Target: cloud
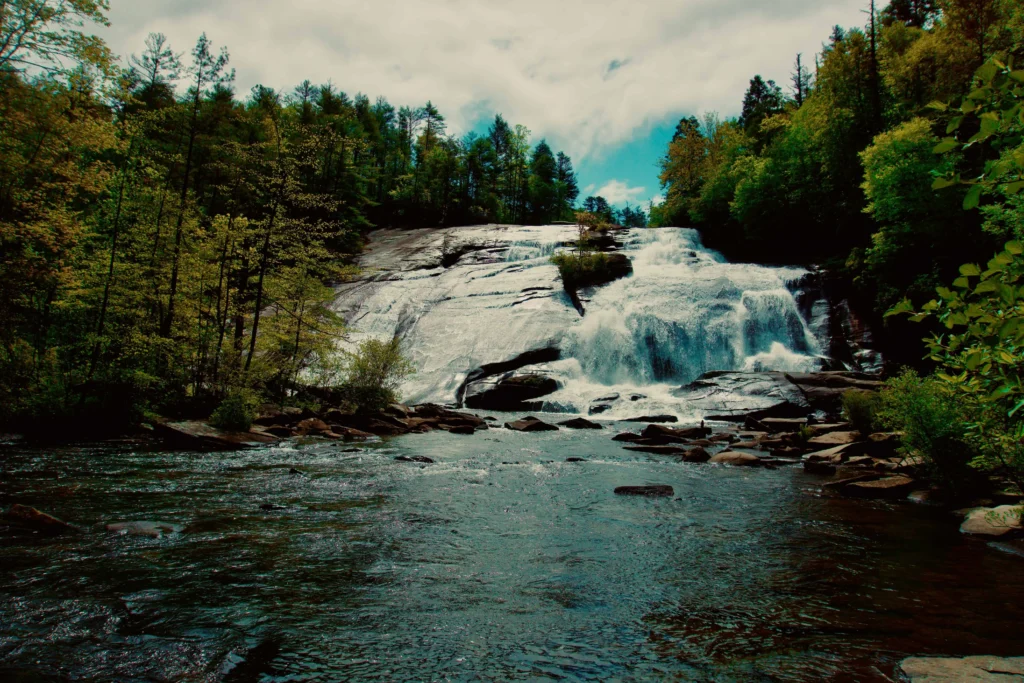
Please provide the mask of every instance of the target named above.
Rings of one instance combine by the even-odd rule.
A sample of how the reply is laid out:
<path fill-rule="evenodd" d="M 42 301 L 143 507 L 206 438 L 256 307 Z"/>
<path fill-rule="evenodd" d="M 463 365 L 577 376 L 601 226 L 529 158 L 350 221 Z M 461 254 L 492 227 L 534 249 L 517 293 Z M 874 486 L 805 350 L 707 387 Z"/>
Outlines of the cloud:
<path fill-rule="evenodd" d="M 659 194 L 654 196 L 650 198 L 650 203 L 656 206 L 663 204 L 666 198 L 663 194 Z"/>
<path fill-rule="evenodd" d="M 613 179 L 608 182 L 597 191 L 595 195 L 604 197 L 610 204 L 617 205 L 621 205 L 627 203 L 637 203 L 645 192 L 645 187 L 630 187 L 627 183 L 617 179 Z"/>
<path fill-rule="evenodd" d="M 654 125 L 707 109 L 735 115 L 749 78 L 757 72 L 785 84 L 797 51 L 809 62 L 833 24 L 863 24 L 862 0 L 687 0 L 676 2 L 657 0 L 519 0 L 292 0 L 112 0 L 112 27 L 102 32 L 118 54 L 138 53 L 148 32 L 164 32 L 177 50 L 187 51 L 204 30 L 215 45 L 229 47 L 241 94 L 257 83 L 289 90 L 302 80 L 331 81 L 346 92 L 386 96 L 394 105 L 421 105 L 430 99 L 446 114 L 451 132 L 465 133 L 494 112 L 532 129 L 535 140 L 544 137 L 580 161 L 633 139 Z"/>

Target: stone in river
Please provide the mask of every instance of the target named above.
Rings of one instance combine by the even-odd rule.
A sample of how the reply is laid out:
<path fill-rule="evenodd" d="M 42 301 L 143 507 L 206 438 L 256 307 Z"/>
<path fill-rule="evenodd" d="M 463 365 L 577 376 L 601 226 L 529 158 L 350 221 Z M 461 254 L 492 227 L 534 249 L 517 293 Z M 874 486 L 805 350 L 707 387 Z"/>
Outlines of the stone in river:
<path fill-rule="evenodd" d="M 79 529 L 53 516 L 38 510 L 32 507 L 19 504 L 14 504 L 4 513 L 3 518 L 8 524 L 45 535 L 51 536 L 80 533 Z"/>
<path fill-rule="evenodd" d="M 686 452 L 683 457 L 683 462 L 698 463 L 702 463 L 707 462 L 711 459 L 711 455 L 702 447 L 696 447 Z"/>
<path fill-rule="evenodd" d="M 863 481 L 852 483 L 842 488 L 842 493 L 849 496 L 863 498 L 895 500 L 905 498 L 917 485 L 913 479 L 903 476 L 894 476 L 868 481 Z"/>
<path fill-rule="evenodd" d="M 646 439 L 644 436 L 628 432 L 627 432 L 616 435 L 612 440 L 614 441 L 625 442 L 640 442 Z"/>
<path fill-rule="evenodd" d="M 260 509 L 264 511 L 282 511 L 287 509 L 286 506 L 275 504 L 268 503 L 260 505 Z"/>
<path fill-rule="evenodd" d="M 680 455 L 685 454 L 686 450 L 677 446 L 661 445 L 643 445 L 641 446 L 626 446 L 624 450 L 661 455 Z"/>
<path fill-rule="evenodd" d="M 622 422 L 636 422 L 659 423 L 678 423 L 678 417 L 671 415 L 654 415 L 652 416 L 644 416 L 633 418 L 623 419 Z"/>
<path fill-rule="evenodd" d="M 296 428 L 297 433 L 302 436 L 319 435 L 331 431 L 329 425 L 324 421 L 317 418 L 311 418 L 299 422 Z"/>
<path fill-rule="evenodd" d="M 808 440 L 808 445 L 812 447 L 827 448 L 842 445 L 852 444 L 861 440 L 862 438 L 859 432 L 853 431 L 835 431 L 815 436 Z"/>
<path fill-rule="evenodd" d="M 1003 658 L 983 655 L 960 658 L 952 657 L 915 657 L 904 659 L 900 664 L 901 673 L 912 683 L 1024 683 L 1024 657 Z"/>
<path fill-rule="evenodd" d="M 469 425 L 461 425 L 459 426 L 451 427 L 448 431 L 449 433 L 459 435 L 471 435 L 475 433 L 475 428 Z"/>
<path fill-rule="evenodd" d="M 156 433 L 175 446 L 187 449 L 225 451 L 247 449 L 279 442 L 279 438 L 269 434 L 254 431 L 240 432 L 221 430 L 201 421 L 187 421 L 185 422 L 155 422 L 154 427 Z"/>
<path fill-rule="evenodd" d="M 394 459 L 397 461 L 404 462 L 411 462 L 429 464 L 433 464 L 435 461 L 430 458 L 426 456 L 406 456 L 398 456 Z"/>
<path fill-rule="evenodd" d="M 830 462 L 811 460 L 803 460 L 803 466 L 805 471 L 811 474 L 830 476 L 836 474 L 836 466 Z"/>
<path fill-rule="evenodd" d="M 648 485 L 646 486 L 622 486 L 614 489 L 614 493 L 618 495 L 628 495 L 658 497 L 674 495 L 674 490 L 671 486 L 665 485 Z"/>
<path fill-rule="evenodd" d="M 1021 516 L 1024 507 L 1010 505 L 1006 505 L 993 508 L 978 508 L 970 511 L 960 528 L 961 533 L 997 537 L 1012 534 L 1019 534 L 1022 530 L 1022 520 Z"/>
<path fill-rule="evenodd" d="M 558 431 L 558 427 L 544 422 L 533 416 L 528 416 L 518 420 L 504 424 L 505 428 L 515 431 L 524 432 Z"/>
<path fill-rule="evenodd" d="M 584 458 L 576 457 L 570 457 L 566 459 L 567 464 L 568 463 L 574 463 L 587 462 Z"/>
<path fill-rule="evenodd" d="M 710 458 L 709 462 L 716 464 L 725 464 L 733 466 L 759 466 L 761 463 L 761 458 L 752 454 L 729 451 L 724 451 Z"/>
<path fill-rule="evenodd" d="M 562 426 L 573 429 L 603 429 L 602 425 L 582 418 L 569 419 L 558 424 Z"/>
<path fill-rule="evenodd" d="M 170 523 L 154 521 L 133 521 L 108 524 L 105 530 L 123 535 L 140 536 L 151 538 L 159 538 L 168 534 L 180 532 L 180 527 Z"/>

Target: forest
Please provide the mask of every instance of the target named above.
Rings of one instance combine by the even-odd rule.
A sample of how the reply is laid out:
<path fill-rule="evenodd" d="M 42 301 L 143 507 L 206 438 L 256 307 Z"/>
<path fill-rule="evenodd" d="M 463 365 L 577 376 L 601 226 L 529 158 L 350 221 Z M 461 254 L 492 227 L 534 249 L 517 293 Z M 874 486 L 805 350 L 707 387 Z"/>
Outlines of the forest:
<path fill-rule="evenodd" d="M 816 57 L 797 54 L 785 87 L 758 74 L 751 79 L 738 118 L 724 119 L 713 112 L 680 120 L 660 170 L 667 201 L 651 210 L 653 225 L 691 225 L 701 230 L 706 243 L 737 259 L 824 266 L 840 296 L 848 296 L 876 325 L 894 361 L 916 364 L 923 354 L 920 330 L 894 320 L 883 326 L 882 316 L 906 296 L 920 303 L 934 295 L 935 287 L 952 282 L 965 261 L 986 261 L 1008 240 L 1020 238 L 1024 228 L 1019 179 L 1021 121 L 1006 116 L 1001 126 L 982 111 L 980 93 L 975 104 L 959 102 L 1001 71 L 1017 78 L 1024 53 L 1024 4 L 1014 0 L 894 0 L 883 8 L 871 1 L 866 28 L 835 27 Z M 995 163 L 1003 165 L 1000 177 L 979 182 Z M 992 60 L 990 73 L 975 74 Z"/>
<path fill-rule="evenodd" d="M 75 418 L 84 425 L 122 424 L 150 411 L 172 414 L 206 414 L 225 396 L 242 392 L 279 398 L 292 389 L 301 373 L 309 381 L 333 382 L 340 371 L 333 349 L 344 327 L 330 308 L 333 284 L 348 278 L 369 229 L 490 223 L 544 224 L 572 218 L 579 192 L 571 159 L 498 114 L 486 135 L 449 136 L 444 117 L 433 104 L 397 108 L 382 97 L 349 96 L 332 84 L 301 83 L 290 93 L 257 86 L 247 93 L 236 93 L 228 52 L 202 34 L 186 56 L 159 34 L 150 35 L 138 54 L 119 60 L 92 31 L 107 23 L 107 0 L 14 0 L 0 4 L 0 286 L 0 424 L 39 425 Z"/>

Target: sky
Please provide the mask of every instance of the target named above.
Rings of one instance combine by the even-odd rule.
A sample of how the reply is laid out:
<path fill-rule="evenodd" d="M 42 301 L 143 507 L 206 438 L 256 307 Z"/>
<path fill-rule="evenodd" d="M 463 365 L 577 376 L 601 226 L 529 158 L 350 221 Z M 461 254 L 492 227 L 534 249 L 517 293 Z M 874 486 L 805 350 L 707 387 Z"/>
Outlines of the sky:
<path fill-rule="evenodd" d="M 861 26 L 866 0 L 436 0 L 111 0 L 111 27 L 100 32 L 118 55 L 139 53 L 149 32 L 164 32 L 176 51 L 187 52 L 204 31 L 216 47 L 228 47 L 241 95 L 257 83 L 289 92 L 299 81 L 330 82 L 349 94 L 383 95 L 395 106 L 420 106 L 430 99 L 446 117 L 451 134 L 483 130 L 496 113 L 531 130 L 534 143 L 543 138 L 572 157 L 584 195 L 600 194 L 614 204 L 645 205 L 660 194 L 657 165 L 680 117 L 716 110 L 724 117 L 737 115 L 749 80 L 755 73 L 787 85 L 797 52 L 810 64 L 834 25 Z"/>

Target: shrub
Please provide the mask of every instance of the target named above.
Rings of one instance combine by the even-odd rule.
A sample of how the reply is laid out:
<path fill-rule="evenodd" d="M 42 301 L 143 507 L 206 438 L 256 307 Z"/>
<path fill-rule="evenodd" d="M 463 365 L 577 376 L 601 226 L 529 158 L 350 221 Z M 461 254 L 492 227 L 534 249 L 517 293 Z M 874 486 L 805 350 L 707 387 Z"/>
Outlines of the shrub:
<path fill-rule="evenodd" d="M 400 340 L 396 337 L 388 341 L 369 339 L 362 342 L 355 353 L 348 354 L 345 387 L 346 398 L 356 404 L 360 412 L 376 412 L 400 400 L 398 389 L 403 381 L 415 372 L 413 365 L 402 353 Z"/>
<path fill-rule="evenodd" d="M 255 392 L 244 390 L 232 394 L 225 398 L 210 417 L 210 423 L 217 428 L 233 431 L 248 431 L 251 427 L 252 423 L 256 416 L 256 411 L 260 401 Z"/>
<path fill-rule="evenodd" d="M 921 377 L 914 371 L 908 369 L 887 381 L 879 396 L 876 417 L 879 424 L 902 434 L 902 452 L 908 456 L 921 456 L 926 472 L 937 484 L 958 497 L 972 492 L 979 479 L 977 471 L 971 469 L 971 463 L 978 456 L 968 437 L 968 425 L 971 420 L 969 408 L 962 399 L 947 389 L 941 381 L 931 377 Z"/>
<path fill-rule="evenodd" d="M 605 282 L 610 278 L 609 258 L 607 254 L 597 252 L 580 254 L 558 253 L 551 257 L 551 262 L 557 266 L 565 288 L 570 290 L 587 286 L 594 283 Z"/>
<path fill-rule="evenodd" d="M 876 422 L 875 416 L 879 401 L 878 394 L 867 391 L 851 390 L 844 393 L 842 397 L 842 410 L 844 418 L 852 424 L 853 428 L 865 437 L 875 431 Z"/>

